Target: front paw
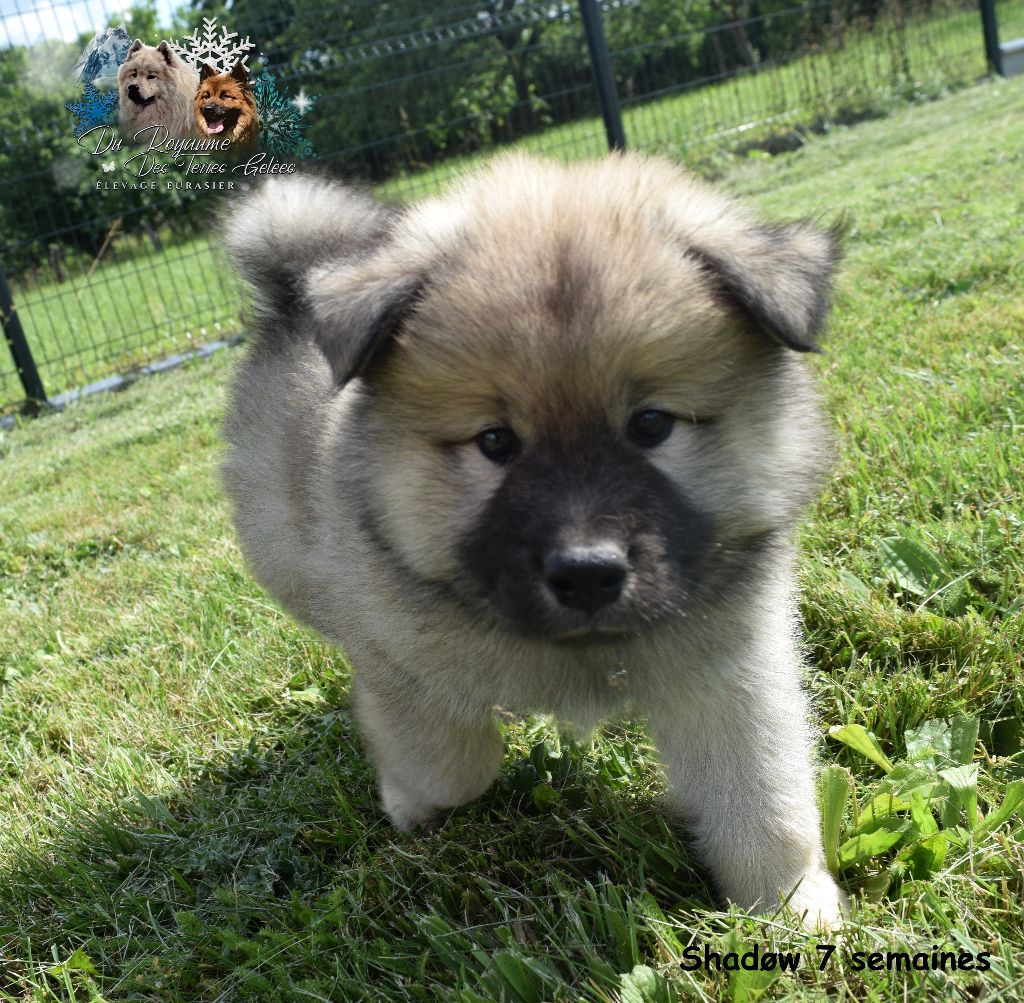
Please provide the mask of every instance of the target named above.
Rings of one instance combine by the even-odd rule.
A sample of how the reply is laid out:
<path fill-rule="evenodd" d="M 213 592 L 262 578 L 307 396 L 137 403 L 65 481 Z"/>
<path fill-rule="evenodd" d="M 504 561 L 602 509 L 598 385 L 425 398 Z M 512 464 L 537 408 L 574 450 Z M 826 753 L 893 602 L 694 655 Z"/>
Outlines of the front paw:
<path fill-rule="evenodd" d="M 849 901 L 826 870 L 822 869 L 806 873 L 788 900 L 788 907 L 799 917 L 804 928 L 809 932 L 829 933 L 843 926 L 843 913 L 849 911 Z"/>
<path fill-rule="evenodd" d="M 397 831 L 407 832 L 417 828 L 429 835 L 441 826 L 446 814 L 444 810 L 432 802 L 381 779 L 379 786 L 380 799 L 385 812 Z"/>

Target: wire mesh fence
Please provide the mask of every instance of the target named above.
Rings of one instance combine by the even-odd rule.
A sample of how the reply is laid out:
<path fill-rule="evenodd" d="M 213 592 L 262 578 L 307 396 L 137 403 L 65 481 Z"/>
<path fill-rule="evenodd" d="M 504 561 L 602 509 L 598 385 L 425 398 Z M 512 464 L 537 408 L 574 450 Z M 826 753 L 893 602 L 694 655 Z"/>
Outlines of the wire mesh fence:
<path fill-rule="evenodd" d="M 231 270 L 216 250 L 216 220 L 225 196 L 219 191 L 132 187 L 113 154 L 108 161 L 76 141 L 66 103 L 75 97 L 71 69 L 88 41 L 103 26 L 121 24 L 149 44 L 186 35 L 204 17 L 217 17 L 240 36 L 257 42 L 249 71 L 272 70 L 288 95 L 306 102 L 308 134 L 321 169 L 370 185 L 381 198 L 398 201 L 422 196 L 500 147 L 517 144 L 535 152 L 567 158 L 599 155 L 608 148 L 593 59 L 577 0 L 489 0 L 433 6 L 418 0 L 353 0 L 325 7 L 303 0 L 233 0 L 232 4 L 199 2 L 177 13 L 150 4 L 123 12 L 117 0 L 3 0 L 0 23 L 0 258 L 20 324 L 47 395 L 59 403 L 72 391 L 217 342 L 241 330 L 242 294 Z M 604 0 L 599 13 L 627 145 L 669 153 L 702 172 L 715 172 L 728 156 L 793 149 L 814 131 L 876 115 L 970 82 L 987 72 L 975 0 L 822 0 L 805 4 L 743 0 Z M 26 395 L 14 361 L 0 357 L 0 411 L 17 408 Z M 1024 29 L 1024 0 L 999 4 L 1000 21 Z"/>

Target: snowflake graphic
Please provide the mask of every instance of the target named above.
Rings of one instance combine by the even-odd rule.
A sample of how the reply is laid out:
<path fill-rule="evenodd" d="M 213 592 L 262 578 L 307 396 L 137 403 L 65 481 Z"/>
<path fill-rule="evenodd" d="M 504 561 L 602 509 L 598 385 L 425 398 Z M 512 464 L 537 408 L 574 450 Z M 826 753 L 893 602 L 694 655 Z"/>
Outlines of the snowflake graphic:
<path fill-rule="evenodd" d="M 290 99 L 286 88 L 279 89 L 274 78 L 265 70 L 252 82 L 252 89 L 260 117 L 260 143 L 270 153 L 278 156 L 305 159 L 316 157 L 311 143 L 302 135 L 306 125 L 300 121 L 301 117 L 316 101 L 316 97 L 307 95 L 300 89 L 300 99 Z"/>
<path fill-rule="evenodd" d="M 74 134 L 76 138 L 81 137 L 90 129 L 97 126 L 113 124 L 118 103 L 118 90 L 99 91 L 90 80 L 85 85 L 82 100 L 75 102 L 65 102 L 65 108 L 75 117 Z"/>
<path fill-rule="evenodd" d="M 217 32 L 217 17 L 209 18 L 203 17 L 202 36 L 198 27 L 188 36 L 179 43 L 171 43 L 172 48 L 184 61 L 198 70 L 205 64 L 211 64 L 219 74 L 230 73 L 234 66 L 239 63 L 249 72 L 246 53 L 256 47 L 249 37 L 239 41 L 232 41 L 238 38 L 238 33 L 229 31 L 226 26 L 221 26 L 219 38 Z"/>

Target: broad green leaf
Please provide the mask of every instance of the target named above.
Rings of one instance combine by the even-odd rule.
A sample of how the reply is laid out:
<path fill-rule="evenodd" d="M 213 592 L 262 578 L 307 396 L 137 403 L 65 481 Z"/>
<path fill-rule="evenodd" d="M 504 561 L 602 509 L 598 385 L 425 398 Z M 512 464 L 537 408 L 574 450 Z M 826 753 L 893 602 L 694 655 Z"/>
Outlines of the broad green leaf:
<path fill-rule="evenodd" d="M 540 811 L 544 811 L 553 806 L 557 806 L 561 799 L 559 793 L 551 785 L 544 783 L 540 783 L 534 788 L 533 795 L 533 802 L 535 807 Z"/>
<path fill-rule="evenodd" d="M 839 862 L 841 866 L 848 866 L 866 861 L 885 852 L 900 843 L 905 837 L 909 829 L 909 823 L 904 821 L 895 828 L 882 826 L 869 833 L 863 833 L 853 837 L 840 846 L 838 850 Z"/>
<path fill-rule="evenodd" d="M 860 811 L 855 823 L 855 832 L 860 831 L 866 827 L 877 828 L 876 823 L 884 819 L 893 817 L 899 812 L 905 812 L 911 810 L 912 802 L 909 796 L 898 794 L 892 791 L 888 791 L 877 795 Z"/>
<path fill-rule="evenodd" d="M 833 765 L 823 769 L 819 775 L 818 788 L 822 819 L 823 839 L 828 869 L 834 875 L 838 873 L 838 845 L 846 806 L 849 800 L 853 784 L 852 775 L 845 768 Z"/>
<path fill-rule="evenodd" d="M 135 799 L 142 813 L 153 820 L 172 823 L 176 821 L 173 815 L 159 797 L 150 797 L 137 790 L 135 794 Z"/>
<path fill-rule="evenodd" d="M 884 898 L 893 880 L 893 876 L 887 869 L 874 875 L 859 884 L 860 894 L 864 895 L 869 901 L 878 902 Z"/>
<path fill-rule="evenodd" d="M 637 964 L 630 973 L 620 975 L 621 995 L 621 1003 L 676 1003 L 678 997 L 666 979 L 656 971 L 647 966 Z"/>
<path fill-rule="evenodd" d="M 887 774 L 893 770 L 894 765 L 882 750 L 877 738 L 861 725 L 857 724 L 836 725 L 829 729 L 829 736 L 860 753 L 877 765 Z"/>
<path fill-rule="evenodd" d="M 761 998 L 766 991 L 781 974 L 778 969 L 770 970 L 745 970 L 741 969 L 732 973 L 730 980 L 733 1003 L 753 1003 Z"/>
<path fill-rule="evenodd" d="M 47 972 L 53 977 L 60 977 L 65 971 L 79 971 L 94 977 L 100 975 L 89 957 L 80 946 L 74 953 L 64 961 L 50 968 Z"/>
<path fill-rule="evenodd" d="M 857 577 L 847 570 L 840 570 L 839 577 L 848 590 L 863 599 L 870 599 L 871 592 L 868 586 Z"/>
<path fill-rule="evenodd" d="M 491 962 L 505 986 L 513 992 L 511 998 L 521 1003 L 542 1003 L 544 996 L 541 988 L 541 984 L 528 959 L 507 950 L 497 952 L 491 956 Z"/>
<path fill-rule="evenodd" d="M 916 765 L 900 762 L 879 784 L 879 789 L 899 795 L 903 797 L 908 797 L 915 791 L 919 792 L 927 801 L 933 789 L 939 782 L 937 773 L 932 770 Z"/>
<path fill-rule="evenodd" d="M 931 720 L 923 723 L 917 728 L 905 731 L 905 739 L 907 758 L 910 762 L 926 764 L 934 768 L 944 764 L 951 759 L 951 738 L 949 725 L 944 720 Z"/>
<path fill-rule="evenodd" d="M 910 811 L 916 838 L 922 838 L 930 836 L 938 832 L 938 826 L 926 801 L 921 795 L 915 792 L 911 797 Z"/>
<path fill-rule="evenodd" d="M 900 851 L 899 857 L 906 861 L 912 875 L 916 879 L 926 879 L 939 870 L 944 862 L 947 852 L 947 839 L 945 833 L 936 832 L 926 838 L 914 843 Z"/>
<path fill-rule="evenodd" d="M 741 969 L 730 973 L 730 992 L 732 1003 L 752 1003 L 760 998 L 764 992 L 779 975 L 779 971 L 749 971 Z M 733 927 L 721 940 L 722 953 L 733 952 L 740 957 L 752 950 L 752 945 L 745 943 L 739 931 Z"/>
<path fill-rule="evenodd" d="M 950 722 L 950 754 L 953 761 L 963 764 L 970 764 L 973 759 L 979 731 L 980 722 L 978 717 L 957 717 Z"/>
<path fill-rule="evenodd" d="M 878 548 L 887 576 L 903 590 L 922 597 L 930 596 L 937 587 L 951 580 L 951 576 L 937 555 L 918 542 L 908 537 L 887 537 L 879 541 Z"/>
<path fill-rule="evenodd" d="M 950 769 L 940 771 L 939 775 L 949 787 L 949 793 L 942 811 L 942 820 L 944 828 L 952 828 L 958 823 L 961 806 L 967 811 L 968 827 L 973 831 L 978 825 L 977 806 L 977 787 L 978 769 L 976 764 L 960 766 Z"/>

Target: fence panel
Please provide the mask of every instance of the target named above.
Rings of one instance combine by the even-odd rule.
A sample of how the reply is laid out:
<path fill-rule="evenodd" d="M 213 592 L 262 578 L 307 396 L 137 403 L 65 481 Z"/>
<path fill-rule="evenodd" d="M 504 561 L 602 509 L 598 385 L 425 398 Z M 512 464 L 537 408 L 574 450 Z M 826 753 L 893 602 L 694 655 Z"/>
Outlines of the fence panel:
<path fill-rule="evenodd" d="M 218 193 L 115 190 L 102 185 L 125 174 L 78 145 L 64 103 L 76 96 L 70 73 L 77 55 L 98 28 L 122 23 L 149 43 L 187 35 L 205 12 L 202 0 L 174 26 L 155 24 L 156 10 L 127 12 L 113 0 L 10 0 L 0 15 L 0 259 L 44 385 L 51 397 L 217 340 L 241 328 L 241 288 L 209 237 L 223 200 Z M 517 142 L 529 150 L 566 158 L 600 154 L 608 148 L 578 0 L 479 0 L 428 5 L 419 0 L 350 0 L 322 7 L 302 0 L 235 0 L 228 9 L 210 4 L 232 30 L 259 43 L 250 67 L 270 69 L 293 94 L 313 97 L 308 134 L 324 170 L 371 185 L 382 199 L 403 200 L 424 195 L 500 147 Z M 676 0 L 605 0 L 600 6 L 628 146 L 665 151 L 703 170 L 715 169 L 719 157 L 757 148 L 771 152 L 799 145 L 808 131 L 873 115 L 979 78 L 986 71 L 980 21 L 975 0 L 815 0 L 805 5 L 779 0 L 680 3 Z M 0 413 L 14 409 L 24 396 L 7 350 L 0 352 Z M 1024 34 L 1024 0 L 999 0 L 999 18 Z"/>
<path fill-rule="evenodd" d="M 627 134 L 632 145 L 665 151 L 694 165 L 708 167 L 717 154 L 759 148 L 773 153 L 801 145 L 808 132 L 880 115 L 900 104 L 929 97 L 976 80 L 986 72 L 976 5 L 958 0 L 928 0 L 922 3 L 889 0 L 873 5 L 819 1 L 805 4 L 731 4 L 732 11 L 762 10 L 702 29 L 687 25 L 687 5 L 681 5 L 671 32 L 642 39 L 613 53 L 620 75 Z M 608 22 L 633 16 L 625 4 L 608 10 Z"/>

